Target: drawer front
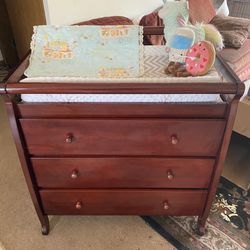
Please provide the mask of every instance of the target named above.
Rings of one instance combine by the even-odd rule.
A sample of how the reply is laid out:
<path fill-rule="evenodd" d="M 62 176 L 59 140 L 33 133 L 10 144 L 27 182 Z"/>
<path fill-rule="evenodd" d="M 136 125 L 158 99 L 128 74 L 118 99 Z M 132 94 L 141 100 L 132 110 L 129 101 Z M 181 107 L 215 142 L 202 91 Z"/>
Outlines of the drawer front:
<path fill-rule="evenodd" d="M 66 155 L 123 155 L 121 156 L 144 155 L 189 156 L 216 156 L 224 130 L 225 124 L 224 120 L 175 120 L 153 119 L 92 119 L 73 120 L 71 119 L 66 120 L 60 119 L 25 119 L 20 121 L 24 134 L 29 153 L 32 155 L 42 156 L 51 155 L 55 156 Z"/>
<path fill-rule="evenodd" d="M 31 160 L 37 181 L 39 187 L 46 188 L 208 188 L 214 164 L 214 160 L 190 159 L 142 158 L 63 158 L 53 159 L 33 158 Z"/>
<path fill-rule="evenodd" d="M 133 189 L 135 190 L 44 190 L 40 191 L 43 207 L 46 214 L 57 215 L 83 214 L 88 215 L 200 215 L 203 210 L 207 194 L 207 192 L 200 190 L 196 191 L 190 190 L 139 190 Z"/>

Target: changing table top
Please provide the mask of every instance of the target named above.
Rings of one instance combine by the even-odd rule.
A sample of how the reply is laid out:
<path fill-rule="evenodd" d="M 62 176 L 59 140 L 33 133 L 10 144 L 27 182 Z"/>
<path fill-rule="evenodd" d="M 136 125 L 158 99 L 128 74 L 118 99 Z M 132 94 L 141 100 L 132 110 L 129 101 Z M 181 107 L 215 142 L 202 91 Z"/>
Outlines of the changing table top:
<path fill-rule="evenodd" d="M 217 56 L 215 64 L 215 69 L 211 70 L 209 74 L 203 77 L 197 77 L 179 78 L 166 76 L 163 71 L 167 57 L 164 46 L 145 46 L 145 64 L 146 68 L 145 73 L 142 78 L 112 79 L 99 81 L 101 79 L 85 79 L 85 82 L 80 79 L 69 79 L 63 82 L 59 79 L 54 78 L 50 81 L 42 79 L 31 79 L 23 80 L 24 72 L 29 63 L 29 55 L 24 59 L 4 84 L 0 84 L 0 94 L 188 94 L 233 94 L 242 95 L 244 92 L 244 85 L 233 71 L 221 57 Z M 161 34 L 163 30 L 160 28 L 149 27 L 144 29 L 144 34 Z"/>

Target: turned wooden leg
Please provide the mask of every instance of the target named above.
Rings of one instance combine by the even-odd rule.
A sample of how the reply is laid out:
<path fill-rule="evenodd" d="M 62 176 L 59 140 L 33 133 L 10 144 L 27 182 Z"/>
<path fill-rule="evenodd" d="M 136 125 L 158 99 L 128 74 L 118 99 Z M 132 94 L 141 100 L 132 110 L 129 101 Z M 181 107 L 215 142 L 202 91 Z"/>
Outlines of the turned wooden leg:
<path fill-rule="evenodd" d="M 197 225 L 196 232 L 199 236 L 203 236 L 205 233 L 205 229 L 206 219 L 203 218 L 199 216 L 198 219 Z"/>
<path fill-rule="evenodd" d="M 48 235 L 50 230 L 50 228 L 48 216 L 43 216 L 42 220 L 40 220 L 42 228 L 41 226 L 41 229 L 42 235 Z"/>

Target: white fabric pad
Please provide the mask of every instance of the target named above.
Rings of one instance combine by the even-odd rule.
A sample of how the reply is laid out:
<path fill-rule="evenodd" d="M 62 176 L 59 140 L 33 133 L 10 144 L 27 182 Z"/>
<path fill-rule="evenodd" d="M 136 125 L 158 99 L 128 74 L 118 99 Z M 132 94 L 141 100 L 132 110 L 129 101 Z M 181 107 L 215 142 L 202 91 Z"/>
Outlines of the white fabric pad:
<path fill-rule="evenodd" d="M 28 102 L 162 102 L 221 102 L 221 97 L 217 94 L 210 94 L 206 95 L 202 94 L 22 94 L 21 97 L 23 101 Z M 215 69 L 211 70 L 206 76 L 181 78 L 168 76 L 163 72 L 168 62 L 168 55 L 165 50 L 165 46 L 145 46 L 144 55 L 144 76 L 137 78 L 119 79 L 119 82 L 132 82 L 153 83 L 153 82 L 162 83 L 192 82 L 208 82 L 217 83 L 221 81 L 221 78 Z M 117 82 L 117 79 L 103 79 L 67 77 L 39 77 L 35 78 L 25 78 L 20 82 L 63 82 L 68 83 L 89 82 L 87 83 L 96 82 Z"/>
<path fill-rule="evenodd" d="M 23 94 L 21 97 L 24 102 L 67 102 L 71 103 L 76 102 L 84 102 L 88 103 L 95 102 L 105 102 L 110 103 L 115 102 L 124 103 L 126 102 L 131 103 L 135 102 L 143 103 L 143 102 L 147 103 L 151 103 L 155 102 L 157 103 L 174 102 L 222 102 L 222 101 L 219 95 L 211 94 L 203 95 L 205 94 L 165 94 L 167 95 L 161 94 L 35 94 Z"/>

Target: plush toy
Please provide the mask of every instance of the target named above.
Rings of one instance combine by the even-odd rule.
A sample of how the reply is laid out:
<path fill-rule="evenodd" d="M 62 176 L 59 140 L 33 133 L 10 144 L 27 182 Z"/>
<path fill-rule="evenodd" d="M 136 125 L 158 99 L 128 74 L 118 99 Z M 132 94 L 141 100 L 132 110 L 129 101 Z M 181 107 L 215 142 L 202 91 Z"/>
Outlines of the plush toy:
<path fill-rule="evenodd" d="M 203 30 L 204 28 L 205 34 L 205 40 L 210 41 L 214 46 L 217 51 L 222 50 L 224 46 L 223 39 L 222 35 L 220 33 L 214 25 L 210 24 L 204 24 L 206 25 L 202 25 Z"/>
<path fill-rule="evenodd" d="M 188 9 L 188 4 L 186 0 L 182 0 L 178 1 L 169 0 L 167 1 L 166 1 L 163 7 L 158 13 L 159 17 L 162 18 L 165 25 L 164 32 L 165 39 L 167 43 L 168 44 L 175 32 L 176 28 L 180 27 L 188 23 L 189 16 Z"/>
<path fill-rule="evenodd" d="M 188 22 L 189 17 L 188 10 L 188 0 L 167 0 L 165 3 L 163 8 L 159 11 L 159 15 L 163 20 L 165 25 L 164 32 L 167 47 L 169 47 L 169 59 L 170 63 L 165 71 L 167 74 L 171 74 L 175 76 L 195 76 L 207 74 L 208 72 L 213 66 L 216 54 L 215 49 L 219 50 L 223 48 L 223 40 L 221 35 L 213 25 L 207 24 L 198 24 L 193 25 Z M 198 53 L 198 49 L 201 46 L 203 50 Z M 206 60 L 206 62 L 202 62 L 202 60 Z M 197 49 L 197 54 L 195 53 Z"/>
<path fill-rule="evenodd" d="M 182 27 L 184 28 L 177 28 L 171 39 L 169 43 L 169 47 L 171 48 L 169 52 L 169 59 L 170 61 L 181 62 L 185 62 L 185 56 L 187 52 L 188 49 L 194 44 L 195 38 L 195 34 L 192 29 L 186 28 Z"/>
<path fill-rule="evenodd" d="M 189 49 L 187 54 L 185 64 L 186 62 L 186 68 L 189 73 L 194 76 L 206 75 L 213 65 L 214 65 L 216 52 L 212 43 L 208 41 L 202 41 L 197 43 L 194 46 Z"/>
<path fill-rule="evenodd" d="M 168 74 L 169 74 L 176 77 L 186 77 L 191 76 L 193 75 L 189 72 L 188 72 L 184 63 L 174 62 L 173 61 L 169 63 L 165 70 L 165 73 Z"/>

